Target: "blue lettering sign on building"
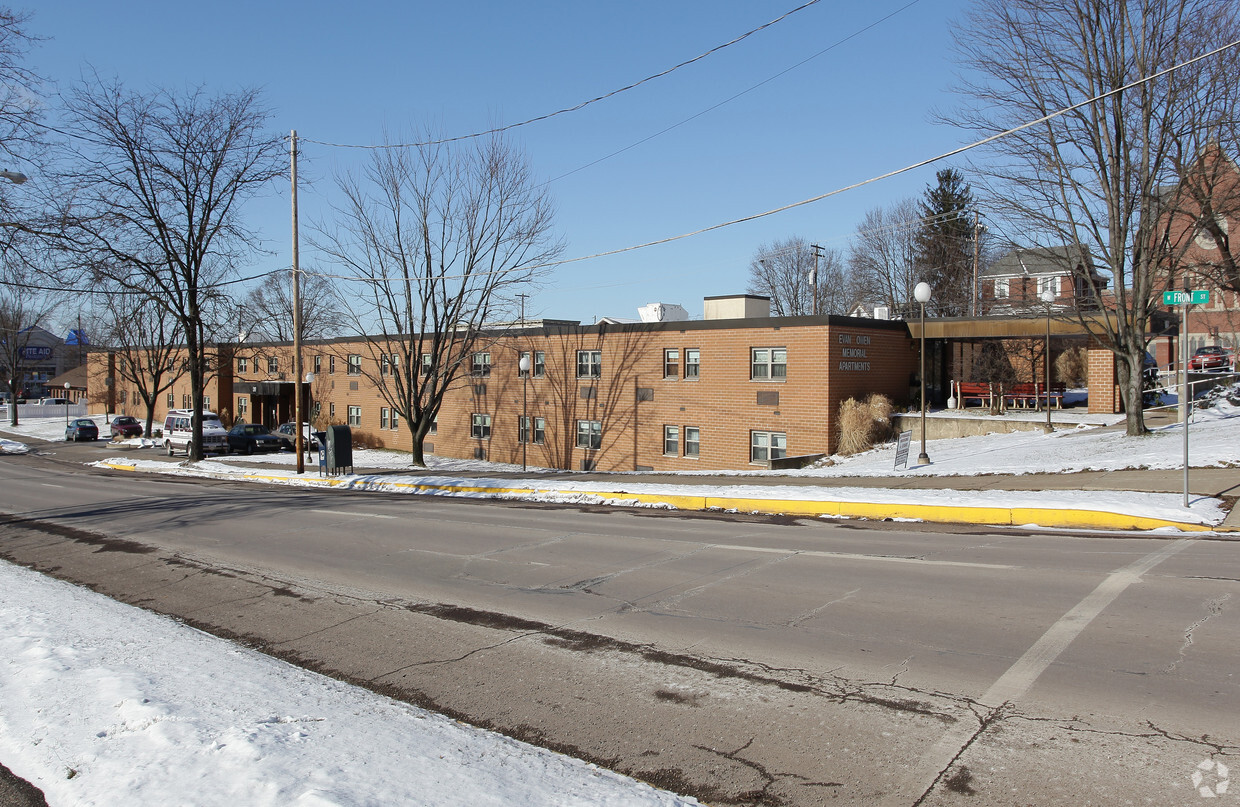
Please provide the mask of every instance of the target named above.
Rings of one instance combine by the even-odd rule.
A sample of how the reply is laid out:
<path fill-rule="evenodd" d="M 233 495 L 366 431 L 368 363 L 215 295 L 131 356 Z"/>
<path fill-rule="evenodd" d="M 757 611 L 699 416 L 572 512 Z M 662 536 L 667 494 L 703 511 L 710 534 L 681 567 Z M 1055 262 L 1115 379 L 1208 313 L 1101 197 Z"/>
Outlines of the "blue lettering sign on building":
<path fill-rule="evenodd" d="M 36 361 L 50 359 L 52 356 L 52 348 L 44 346 L 27 346 L 20 349 L 20 354 L 23 359 L 29 361 Z"/>

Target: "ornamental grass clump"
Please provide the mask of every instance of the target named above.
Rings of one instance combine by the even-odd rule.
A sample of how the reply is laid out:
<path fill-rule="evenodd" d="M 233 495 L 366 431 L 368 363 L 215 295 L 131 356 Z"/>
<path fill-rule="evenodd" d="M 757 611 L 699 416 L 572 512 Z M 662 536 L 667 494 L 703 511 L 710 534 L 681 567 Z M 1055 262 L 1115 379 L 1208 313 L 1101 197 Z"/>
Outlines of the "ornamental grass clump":
<path fill-rule="evenodd" d="M 893 410 L 891 401 L 884 395 L 873 394 L 863 401 L 850 398 L 841 403 L 839 414 L 839 439 L 837 453 L 841 455 L 850 455 L 869 450 L 889 437 L 891 429 L 890 417 Z"/>

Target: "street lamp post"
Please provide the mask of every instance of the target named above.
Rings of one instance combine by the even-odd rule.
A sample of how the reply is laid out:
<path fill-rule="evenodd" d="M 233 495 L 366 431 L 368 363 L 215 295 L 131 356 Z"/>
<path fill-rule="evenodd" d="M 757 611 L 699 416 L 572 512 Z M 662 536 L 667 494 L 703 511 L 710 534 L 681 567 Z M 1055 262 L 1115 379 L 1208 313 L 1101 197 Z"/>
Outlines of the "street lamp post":
<path fill-rule="evenodd" d="M 523 378 L 522 413 L 523 436 L 522 445 L 522 466 L 523 474 L 527 469 L 527 446 L 531 438 L 532 431 L 527 412 L 527 396 L 528 382 L 531 365 L 531 356 L 527 353 L 520 356 L 518 366 Z"/>
<path fill-rule="evenodd" d="M 69 391 L 71 388 L 71 382 L 64 382 L 63 386 L 65 390 L 65 425 L 67 431 L 69 416 L 68 418 L 69 402 Z"/>
<path fill-rule="evenodd" d="M 920 389 L 921 449 L 918 459 L 918 464 L 927 465 L 930 461 L 926 449 L 926 394 L 925 333 L 925 304 L 932 298 L 931 287 L 926 282 L 919 282 L 916 286 L 914 292 L 915 298 L 920 305 Z"/>
<path fill-rule="evenodd" d="M 1041 299 L 1046 305 L 1046 334 L 1044 352 L 1045 376 L 1045 395 L 1046 417 L 1045 432 L 1053 432 L 1053 426 L 1051 420 L 1051 364 L 1050 341 L 1051 308 L 1056 296 L 1052 289 L 1048 288 L 1040 294 Z"/>

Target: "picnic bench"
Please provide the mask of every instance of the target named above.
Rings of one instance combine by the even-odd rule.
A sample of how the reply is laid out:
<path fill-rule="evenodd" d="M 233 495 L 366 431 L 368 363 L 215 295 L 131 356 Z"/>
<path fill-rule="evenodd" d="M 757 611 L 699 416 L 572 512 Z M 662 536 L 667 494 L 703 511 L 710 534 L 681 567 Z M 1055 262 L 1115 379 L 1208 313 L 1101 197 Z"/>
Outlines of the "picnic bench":
<path fill-rule="evenodd" d="M 971 400 L 976 400 L 979 406 L 992 406 L 994 396 L 990 384 L 982 382 L 957 382 L 959 407 L 966 408 Z"/>
<path fill-rule="evenodd" d="M 1004 391 L 1003 398 L 1005 406 L 1020 408 L 1040 408 L 1044 405 L 1053 405 L 1057 408 L 1062 408 L 1065 389 L 1064 384 L 1052 384 L 1048 393 L 1044 384 L 1036 383 L 1019 383 Z"/>

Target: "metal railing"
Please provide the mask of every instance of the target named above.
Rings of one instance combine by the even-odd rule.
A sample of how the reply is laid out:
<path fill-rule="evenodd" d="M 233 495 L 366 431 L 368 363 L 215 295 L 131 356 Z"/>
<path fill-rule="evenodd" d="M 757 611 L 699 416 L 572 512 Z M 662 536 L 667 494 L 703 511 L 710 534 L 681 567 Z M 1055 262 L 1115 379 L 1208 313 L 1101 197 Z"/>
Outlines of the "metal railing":
<path fill-rule="evenodd" d="M 1218 386 L 1240 382 L 1240 371 L 1189 371 L 1188 398 L 1190 402 L 1195 402 L 1205 391 Z M 1181 372 L 1174 370 L 1160 370 L 1158 374 L 1161 386 L 1145 391 L 1149 393 L 1155 393 L 1161 396 L 1174 396 L 1174 403 L 1143 407 L 1144 412 L 1169 411 L 1177 411 L 1180 405 L 1179 400 L 1183 385 Z M 1190 416 L 1192 411 L 1195 407 L 1190 407 Z"/>

